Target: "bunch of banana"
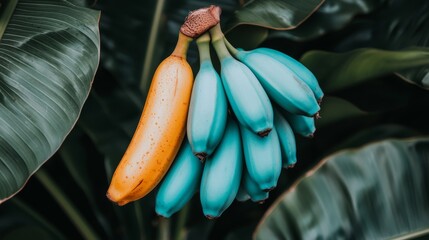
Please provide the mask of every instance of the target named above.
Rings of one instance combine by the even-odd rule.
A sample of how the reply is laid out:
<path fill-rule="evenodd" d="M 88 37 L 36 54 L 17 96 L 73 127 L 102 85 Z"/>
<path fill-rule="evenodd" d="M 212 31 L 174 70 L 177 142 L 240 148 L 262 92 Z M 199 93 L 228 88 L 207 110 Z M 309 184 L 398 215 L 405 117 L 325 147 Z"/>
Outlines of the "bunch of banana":
<path fill-rule="evenodd" d="M 152 81 L 141 119 L 129 146 L 126 151 L 113 176 L 106 196 L 120 206 L 143 197 L 159 185 L 156 195 L 155 210 L 159 216 L 169 217 L 178 211 L 198 193 L 203 213 L 208 219 L 219 218 L 235 200 L 262 203 L 269 197 L 269 192 L 277 186 L 282 169 L 293 167 L 297 161 L 296 136 L 313 137 L 316 129 L 315 120 L 320 110 L 320 104 L 324 95 L 314 75 L 302 64 L 285 54 L 269 48 L 259 48 L 247 51 L 235 48 L 227 41 L 220 27 L 220 8 L 215 6 L 191 12 L 181 29 L 177 46 L 173 53 L 158 66 Z M 196 39 L 200 60 L 199 69 L 194 80 L 191 68 L 186 61 L 186 54 L 190 41 Z M 220 64 L 220 70 L 214 67 L 210 53 L 211 45 L 215 51 Z"/>
<path fill-rule="evenodd" d="M 176 157 L 185 137 L 188 114 L 194 80 L 193 72 L 186 58 L 190 42 L 220 21 L 220 8 L 216 6 L 211 6 L 190 13 L 187 19 L 180 29 L 177 43 L 173 52 L 159 64 L 154 74 L 139 122 L 126 151 L 115 170 L 106 194 L 107 198 L 121 206 L 144 197 L 156 187 L 157 187 L 166 174 Z M 158 208 L 166 215 L 170 214 L 178 209 L 169 208 L 168 204 L 175 201 L 160 198 L 158 202 L 162 205 Z M 191 158 L 184 156 L 188 152 L 184 146 L 185 151 L 177 156 L 178 163 Z M 169 187 L 163 187 L 164 196 L 171 196 Z M 184 163 L 171 170 L 186 168 L 190 167 L 183 167 Z M 203 25 L 195 24 L 202 21 Z M 194 164 L 189 166 L 195 168 Z"/>

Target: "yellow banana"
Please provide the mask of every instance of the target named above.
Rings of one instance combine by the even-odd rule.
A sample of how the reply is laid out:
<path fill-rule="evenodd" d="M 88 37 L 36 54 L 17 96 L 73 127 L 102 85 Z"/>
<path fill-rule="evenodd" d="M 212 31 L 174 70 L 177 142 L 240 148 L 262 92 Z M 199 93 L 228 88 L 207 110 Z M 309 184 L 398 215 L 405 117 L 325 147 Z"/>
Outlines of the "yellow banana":
<path fill-rule="evenodd" d="M 146 195 L 157 186 L 170 167 L 180 147 L 186 131 L 186 125 L 187 115 L 193 83 L 193 72 L 186 58 L 188 47 L 192 39 L 179 31 L 178 41 L 175 48 L 171 55 L 162 61 L 156 70 L 151 83 L 143 111 L 131 141 L 114 173 L 106 195 L 112 201 L 120 205 L 124 205 L 132 201 L 138 200 Z"/>

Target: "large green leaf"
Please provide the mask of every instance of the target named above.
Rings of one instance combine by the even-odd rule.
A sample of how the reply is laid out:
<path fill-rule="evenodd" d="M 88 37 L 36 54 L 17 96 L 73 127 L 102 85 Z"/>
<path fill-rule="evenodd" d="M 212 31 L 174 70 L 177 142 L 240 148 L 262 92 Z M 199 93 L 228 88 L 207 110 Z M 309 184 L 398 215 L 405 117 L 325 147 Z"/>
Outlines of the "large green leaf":
<path fill-rule="evenodd" d="M 303 1 L 281 0 L 253 0 L 248 2 L 242 7 L 236 10 L 232 18 L 228 22 L 226 29 L 228 31 L 240 25 L 251 25 L 280 30 L 292 29 L 300 24 L 312 14 L 315 10 L 321 6 L 324 0 L 309 0 Z"/>
<path fill-rule="evenodd" d="M 350 31 L 345 34 L 336 36 L 336 40 L 340 42 L 336 46 L 334 51 L 345 51 L 356 48 L 356 46 L 363 46 L 391 50 L 399 50 L 408 47 L 420 46 L 421 47 L 429 47 L 429 31 L 424 30 L 429 28 L 429 2 L 425 0 L 416 0 L 412 1 L 402 0 L 388 0 L 387 3 L 372 14 L 360 18 L 353 22 L 349 27 Z M 417 84 L 425 88 L 429 88 L 428 78 L 429 76 L 429 64 L 412 70 L 400 71 L 399 73 L 406 80 Z"/>
<path fill-rule="evenodd" d="M 315 50 L 308 52 L 302 56 L 301 61 L 305 65 L 316 75 L 323 89 L 328 93 L 348 88 L 384 75 L 393 73 L 397 71 L 409 69 L 421 66 L 425 66 L 429 65 L 429 48 L 414 48 L 395 51 L 389 51 L 380 49 L 364 48 L 342 53 L 335 53 Z"/>
<path fill-rule="evenodd" d="M 399 49 L 410 46 L 414 46 L 429 47 L 429 31 L 425 30 L 429 28 L 429 2 L 424 0 L 418 0 L 410 2 L 403 0 L 391 0 L 392 2 L 389 8 L 384 12 L 377 15 L 373 22 L 375 25 L 372 32 L 376 47 L 381 47 L 389 49 Z M 401 71 L 398 73 L 406 79 L 423 87 L 429 90 L 429 64 L 413 70 Z"/>
<path fill-rule="evenodd" d="M 427 190 L 429 179 L 427 172 L 429 165 L 429 138 L 416 138 L 404 140 L 388 140 L 368 145 L 363 148 L 343 151 L 325 158 L 321 164 L 298 181 L 273 204 L 261 221 L 254 234 L 255 239 L 385 239 L 401 237 L 405 239 L 421 234 L 428 235 L 429 223 L 429 197 Z"/>
<path fill-rule="evenodd" d="M 249 49 L 257 47 L 260 44 L 268 37 L 269 30 L 288 30 L 293 29 L 302 23 L 324 3 L 324 0 L 308 0 L 304 1 L 282 0 L 252 0 L 243 5 L 242 7 L 237 9 L 231 16 L 226 18 L 228 20 L 222 22 L 225 26 L 223 27 L 227 37 L 231 43 L 245 49 Z"/>
<path fill-rule="evenodd" d="M 0 42 L 0 126 L 0 198 L 0 202 L 7 200 L 23 187 L 28 178 L 48 159 L 55 153 L 78 119 L 81 109 L 89 93 L 99 60 L 99 35 L 98 28 L 99 12 L 73 5 L 67 1 L 51 0 L 23 0 L 18 2 Z"/>
<path fill-rule="evenodd" d="M 270 34 L 270 38 L 275 38 L 282 37 L 296 41 L 306 41 L 311 40 L 331 32 L 337 31 L 343 28 L 355 18 L 353 17 L 363 14 L 368 14 L 388 0 L 355 0 L 351 1 L 335 0 L 326 0 L 321 7 L 297 28 L 285 31 L 272 31 Z"/>

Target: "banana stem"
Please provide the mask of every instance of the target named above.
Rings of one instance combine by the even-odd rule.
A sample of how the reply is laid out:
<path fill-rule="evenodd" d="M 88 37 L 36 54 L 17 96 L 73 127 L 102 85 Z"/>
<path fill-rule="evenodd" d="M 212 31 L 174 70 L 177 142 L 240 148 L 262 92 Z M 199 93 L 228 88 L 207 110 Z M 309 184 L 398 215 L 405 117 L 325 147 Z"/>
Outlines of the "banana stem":
<path fill-rule="evenodd" d="M 159 220 L 159 235 L 158 239 L 161 240 L 167 240 L 171 239 L 170 232 L 170 220 L 166 218 L 160 217 Z"/>
<path fill-rule="evenodd" d="M 226 48 L 224 40 L 224 35 L 221 29 L 219 24 L 218 24 L 209 30 L 212 37 L 212 43 L 219 58 L 219 59 L 223 59 L 229 57 L 231 57 L 231 55 L 227 48 Z"/>
<path fill-rule="evenodd" d="M 226 46 L 229 51 L 233 56 L 237 56 L 238 52 L 238 51 L 226 38 L 225 36 L 224 38 L 224 42 Z"/>
<path fill-rule="evenodd" d="M 189 211 L 189 204 L 186 204 L 185 206 L 179 213 L 177 226 L 176 227 L 175 240 L 184 240 L 185 238 L 185 231 L 184 226 L 185 228 L 187 218 Z"/>
<path fill-rule="evenodd" d="M 210 44 L 209 46 L 210 41 L 210 37 L 209 33 L 206 33 L 204 34 L 196 40 L 197 45 L 199 52 L 200 59 L 200 63 L 202 63 L 206 61 L 211 61 L 210 52 Z"/>
<path fill-rule="evenodd" d="M 187 36 L 180 32 L 179 33 L 179 34 L 175 49 L 174 50 L 171 55 L 186 59 L 189 46 L 190 43 L 193 39 Z"/>
<path fill-rule="evenodd" d="M 146 79 L 148 79 L 153 66 L 153 63 L 155 48 L 158 38 L 159 32 L 161 29 L 161 22 L 163 15 L 163 11 L 165 4 L 165 0 L 158 0 L 156 4 L 155 11 L 152 22 L 152 25 L 150 31 L 148 42 L 146 49 L 146 53 L 144 59 L 143 69 L 140 87 L 143 91 L 146 87 L 147 83 Z"/>

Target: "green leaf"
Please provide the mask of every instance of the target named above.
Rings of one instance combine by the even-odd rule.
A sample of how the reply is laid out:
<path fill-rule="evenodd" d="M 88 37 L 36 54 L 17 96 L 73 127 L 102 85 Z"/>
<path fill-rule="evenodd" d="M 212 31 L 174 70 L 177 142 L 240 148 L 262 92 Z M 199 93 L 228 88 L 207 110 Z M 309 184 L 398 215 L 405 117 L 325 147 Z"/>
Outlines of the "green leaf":
<path fill-rule="evenodd" d="M 324 35 L 327 33 L 337 31 L 344 28 L 349 23 L 358 15 L 367 14 L 371 12 L 387 0 L 354 0 L 350 1 L 334 0 L 326 0 L 317 11 L 298 27 L 294 29 L 283 31 L 272 31 L 270 34 L 270 38 L 286 38 L 295 41 L 306 41 L 314 39 Z"/>
<path fill-rule="evenodd" d="M 296 27 L 304 21 L 316 10 L 321 6 L 324 0 L 307 0 L 303 1 L 283 0 L 253 0 L 248 2 L 242 7 L 236 10 L 232 18 L 228 20 L 225 32 L 227 32 L 240 25 L 252 25 L 272 29 L 281 30 L 292 29 Z"/>
<path fill-rule="evenodd" d="M 97 0 L 66 0 L 68 1 L 75 5 L 85 7 L 89 7 L 95 4 Z"/>
<path fill-rule="evenodd" d="M 421 66 L 429 65 L 429 48 L 414 48 L 395 51 L 390 51 L 379 49 L 367 48 L 363 48 L 343 53 L 336 53 L 314 50 L 308 52 L 302 56 L 301 61 L 306 66 L 315 74 L 319 81 L 322 88 L 328 93 L 345 89 L 376 78 L 384 75 L 393 73 L 397 71 L 409 69 Z"/>
<path fill-rule="evenodd" d="M 0 211 L 0 234 L 3 239 L 27 239 L 24 237 L 30 230 L 31 234 L 25 237 L 32 236 L 32 239 L 50 239 L 65 240 L 66 238 L 55 226 L 55 225 L 35 210 L 33 209 L 23 201 L 17 198 L 13 198 L 11 201 L 7 201 L 2 207 Z"/>
<path fill-rule="evenodd" d="M 225 35 L 229 42 L 234 45 L 238 46 L 243 49 L 250 50 L 258 46 L 263 42 L 265 41 L 269 34 L 269 30 L 266 28 L 248 25 L 241 25 L 236 27 L 233 31 L 227 32 L 229 33 Z"/>
<path fill-rule="evenodd" d="M 391 50 L 400 50 L 409 47 L 429 47 L 429 32 L 424 30 L 429 28 L 429 2 L 425 0 L 415 0 L 411 2 L 406 0 L 388 0 L 386 4 L 379 8 L 371 14 L 358 18 L 349 25 L 349 30 L 335 36 L 335 41 L 339 42 L 335 46 L 335 51 L 347 51 L 356 48 L 356 46 L 361 46 Z M 414 83 L 425 88 L 429 88 L 429 66 L 426 65 L 412 70 L 402 71 L 398 73 L 406 80 Z"/>
<path fill-rule="evenodd" d="M 324 0 L 309 0 L 303 1 L 281 0 L 253 0 L 247 2 L 245 5 L 237 9 L 232 16 L 226 18 L 226 22 L 220 22 L 224 25 L 223 30 L 230 43 L 244 49 L 249 49 L 254 48 L 261 44 L 268 36 L 270 30 L 288 30 L 293 29 L 302 23 L 321 6 Z"/>
<path fill-rule="evenodd" d="M 310 171 L 298 181 L 273 204 L 262 219 L 254 234 L 256 239 L 346 239 L 350 238 L 363 239 L 385 239 L 401 237 L 405 239 L 429 233 L 429 196 L 426 191 L 429 180 L 427 173 L 429 165 L 429 138 L 416 138 L 404 140 L 388 140 L 368 145 L 362 148 L 343 151 L 325 158 L 316 168 Z"/>
<path fill-rule="evenodd" d="M 346 121 L 346 120 L 368 115 L 368 113 L 360 109 L 347 100 L 337 97 L 329 96 L 325 96 L 321 105 L 321 109 L 320 114 L 321 118 L 316 120 L 317 128 L 326 126 L 327 125 L 331 125 L 337 123 L 341 121 Z"/>
<path fill-rule="evenodd" d="M 66 1 L 50 0 L 23 0 L 18 2 L 16 7 L 0 43 L 0 126 L 0 198 L 0 202 L 7 200 L 23 187 L 28 178 L 47 160 L 55 153 L 74 125 L 91 88 L 92 81 L 98 66 L 99 56 L 99 37 L 98 28 L 99 12 L 73 5 Z"/>
<path fill-rule="evenodd" d="M 411 2 L 403 0 L 392 1 L 391 7 L 384 12 L 378 15 L 377 19 L 374 19 L 375 29 L 374 27 L 373 35 L 377 45 L 376 46 L 384 47 L 388 49 L 399 49 L 410 46 L 414 46 L 429 47 L 429 32 L 424 30 L 429 28 L 429 2 L 424 0 L 419 0 Z M 405 79 L 418 85 L 426 89 L 429 89 L 429 64 L 426 65 L 413 70 L 401 71 L 397 73 Z"/>
<path fill-rule="evenodd" d="M 104 231 L 109 236 L 113 236 L 112 227 L 108 220 L 100 208 L 99 203 L 96 198 L 98 189 L 93 189 L 94 175 L 89 168 L 90 163 L 99 160 L 99 161 L 94 164 L 95 166 L 99 165 L 101 170 L 105 163 L 100 159 L 91 159 L 85 147 L 88 143 L 84 141 L 82 129 L 76 126 L 64 142 L 58 152 L 66 167 L 69 172 L 78 186 L 83 192 L 85 196 L 84 196 L 88 201 L 91 211 Z"/>

